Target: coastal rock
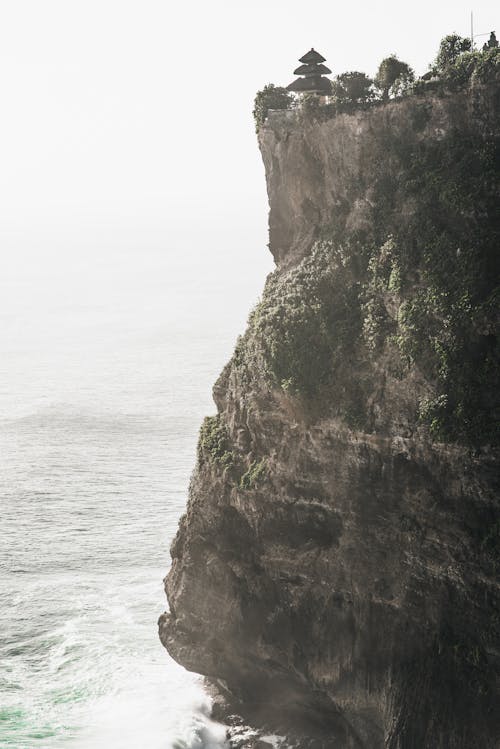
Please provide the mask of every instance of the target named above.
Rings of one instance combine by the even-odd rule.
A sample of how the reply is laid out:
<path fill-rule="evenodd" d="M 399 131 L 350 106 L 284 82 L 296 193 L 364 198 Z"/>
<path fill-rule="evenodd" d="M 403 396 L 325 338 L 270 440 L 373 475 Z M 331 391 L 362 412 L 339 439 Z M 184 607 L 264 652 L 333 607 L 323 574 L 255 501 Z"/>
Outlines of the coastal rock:
<path fill-rule="evenodd" d="M 322 121 L 299 113 L 271 113 L 259 135 L 270 204 L 270 247 L 277 264 L 246 332 L 213 389 L 218 413 L 203 424 L 187 510 L 171 549 L 172 567 L 165 581 L 170 610 L 159 621 L 160 638 L 171 655 L 186 668 L 207 675 L 223 694 L 230 710 L 253 726 L 286 736 L 296 747 L 354 749 L 492 749 L 498 746 L 499 606 L 498 446 L 488 419 L 495 399 L 490 361 L 498 346 L 493 332 L 493 246 L 499 247 L 499 90 L 492 86 L 441 97 L 415 97 Z M 478 154 L 488 151 L 485 169 L 475 173 Z M 469 307 L 460 312 L 465 282 Z M 450 266 L 437 274 L 441 255 Z"/>

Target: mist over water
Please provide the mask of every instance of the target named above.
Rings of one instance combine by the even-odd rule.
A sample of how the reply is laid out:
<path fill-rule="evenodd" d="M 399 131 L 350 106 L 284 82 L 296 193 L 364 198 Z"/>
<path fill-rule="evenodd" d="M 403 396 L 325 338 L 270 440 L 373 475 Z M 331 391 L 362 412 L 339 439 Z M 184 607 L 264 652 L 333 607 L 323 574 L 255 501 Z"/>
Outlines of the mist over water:
<path fill-rule="evenodd" d="M 198 679 L 172 662 L 158 641 L 156 620 L 167 604 L 161 583 L 169 564 L 168 549 L 185 506 L 188 481 L 194 464 L 197 431 L 204 415 L 215 412 L 210 388 L 229 355 L 271 264 L 258 231 L 240 240 L 237 250 L 213 223 L 181 229 L 175 232 L 131 226 L 115 231 L 68 228 L 67 232 L 7 237 L 0 284 L 1 359 L 0 364 L 0 488 L 2 521 L 0 557 L 0 745 L 19 749 L 73 747 L 80 749 L 218 747 L 224 744 L 224 729 L 209 722 L 207 701 Z"/>

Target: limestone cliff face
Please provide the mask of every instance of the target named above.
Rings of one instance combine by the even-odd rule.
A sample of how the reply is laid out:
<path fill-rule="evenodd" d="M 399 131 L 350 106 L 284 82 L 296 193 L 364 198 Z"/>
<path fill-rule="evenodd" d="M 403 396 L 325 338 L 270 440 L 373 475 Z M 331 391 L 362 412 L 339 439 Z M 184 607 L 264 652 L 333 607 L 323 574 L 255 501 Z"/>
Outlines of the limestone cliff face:
<path fill-rule="evenodd" d="M 499 235 L 499 90 L 493 85 L 443 98 L 418 97 L 323 121 L 293 113 L 272 113 L 259 135 L 270 201 L 270 248 L 278 264 L 233 356 L 213 389 L 218 413 L 203 423 L 188 507 L 172 547 L 172 568 L 165 582 L 171 612 L 160 617 L 160 638 L 173 657 L 189 669 L 209 676 L 249 721 L 292 736 L 303 746 L 376 749 L 492 748 L 498 746 L 499 593 L 498 588 L 498 440 L 493 424 L 498 346 L 495 334 L 495 270 Z"/>

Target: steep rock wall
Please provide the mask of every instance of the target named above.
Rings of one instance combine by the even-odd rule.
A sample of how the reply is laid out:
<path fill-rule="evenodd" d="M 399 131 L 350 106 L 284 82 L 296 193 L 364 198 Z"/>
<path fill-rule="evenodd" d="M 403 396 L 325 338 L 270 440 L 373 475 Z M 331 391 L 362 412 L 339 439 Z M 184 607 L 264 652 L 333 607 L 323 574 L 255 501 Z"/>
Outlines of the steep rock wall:
<path fill-rule="evenodd" d="M 171 612 L 160 617 L 160 638 L 173 657 L 187 668 L 211 677 L 233 706 L 253 722 L 291 735 L 303 746 L 415 749 L 497 747 L 498 649 L 498 455 L 493 429 L 485 426 L 494 407 L 492 357 L 498 350 L 494 333 L 493 280 L 499 235 L 498 138 L 499 93 L 496 85 L 443 98 L 419 97 L 322 122 L 295 114 L 272 114 L 258 137 L 266 169 L 270 209 L 270 247 L 278 266 L 232 357 L 213 389 L 219 414 L 204 421 L 187 510 L 172 548 L 172 568 L 165 582 Z"/>

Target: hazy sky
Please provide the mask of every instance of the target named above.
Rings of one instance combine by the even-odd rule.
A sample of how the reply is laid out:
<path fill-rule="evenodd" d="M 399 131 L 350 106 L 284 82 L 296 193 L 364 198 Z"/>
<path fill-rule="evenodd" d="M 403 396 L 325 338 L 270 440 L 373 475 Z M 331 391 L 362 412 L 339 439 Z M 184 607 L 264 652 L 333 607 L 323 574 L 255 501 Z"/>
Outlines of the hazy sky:
<path fill-rule="evenodd" d="M 244 233 L 257 222 L 262 236 L 266 208 L 263 172 L 255 140 L 251 112 L 254 93 L 266 83 L 289 84 L 297 58 L 312 46 L 320 50 L 335 73 L 357 68 L 373 75 L 380 59 L 395 51 L 421 74 L 434 56 L 441 37 L 450 31 L 469 34 L 471 3 L 453 0 L 407 4 L 394 0 L 385 3 L 281 0 L 171 2 L 164 0 L 2 0 L 0 30 L 0 99 L 1 103 L 0 176 L 0 237 L 5 248 L 14 236 L 59 232 L 62 226 L 110 231 L 117 227 L 161 227 L 189 225 L 199 217 L 214 226 L 230 225 Z M 481 0 L 474 5 L 476 32 L 488 32 L 499 24 L 498 4 L 492 0 Z"/>

